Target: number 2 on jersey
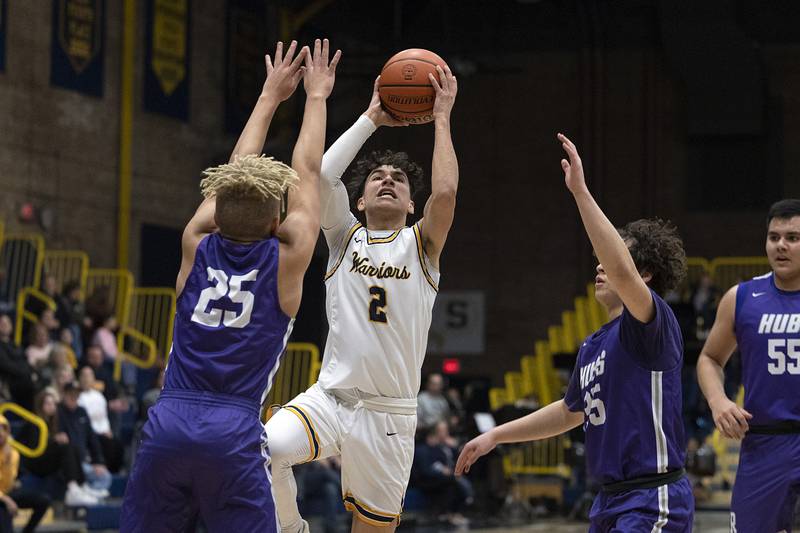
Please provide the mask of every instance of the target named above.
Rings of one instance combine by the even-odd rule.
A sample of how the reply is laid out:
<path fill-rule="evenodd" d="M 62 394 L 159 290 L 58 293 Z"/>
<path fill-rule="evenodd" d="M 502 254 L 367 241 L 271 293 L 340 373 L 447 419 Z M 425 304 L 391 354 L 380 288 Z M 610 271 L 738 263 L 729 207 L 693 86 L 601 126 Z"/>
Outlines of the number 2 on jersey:
<path fill-rule="evenodd" d="M 369 308 L 369 315 L 370 321 L 384 323 L 388 322 L 386 313 L 384 307 L 387 305 L 386 292 L 382 287 L 372 286 L 369 290 L 371 297 Z"/>
<path fill-rule="evenodd" d="M 242 283 L 256 280 L 259 271 L 256 269 L 244 275 L 236 275 L 229 277 L 224 271 L 207 267 L 208 281 L 216 281 L 215 285 L 202 290 L 197 304 L 191 317 L 191 321 L 212 327 L 219 327 L 221 322 L 225 327 L 242 328 L 248 325 L 250 321 L 255 297 L 251 291 L 241 290 Z M 227 310 L 213 307 L 208 305 L 226 296 L 233 302 L 242 304 L 242 309 L 240 313 Z"/>

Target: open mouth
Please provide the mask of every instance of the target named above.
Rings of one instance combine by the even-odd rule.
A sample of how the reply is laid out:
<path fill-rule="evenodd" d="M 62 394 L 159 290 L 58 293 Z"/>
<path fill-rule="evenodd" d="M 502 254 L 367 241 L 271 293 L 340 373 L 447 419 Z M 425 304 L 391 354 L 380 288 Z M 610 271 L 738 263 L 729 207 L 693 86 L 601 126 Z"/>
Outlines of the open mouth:
<path fill-rule="evenodd" d="M 377 197 L 380 198 L 388 198 L 397 199 L 397 198 L 396 194 L 392 191 L 388 189 L 381 189 L 383 190 L 379 190 Z"/>

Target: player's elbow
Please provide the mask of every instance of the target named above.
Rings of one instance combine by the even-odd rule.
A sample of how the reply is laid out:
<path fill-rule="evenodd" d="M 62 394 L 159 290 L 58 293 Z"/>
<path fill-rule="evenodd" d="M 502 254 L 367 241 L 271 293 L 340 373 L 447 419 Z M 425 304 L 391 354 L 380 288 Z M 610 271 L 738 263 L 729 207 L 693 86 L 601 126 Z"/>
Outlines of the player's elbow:
<path fill-rule="evenodd" d="M 443 210 L 454 211 L 456 206 L 456 195 L 457 191 L 455 186 L 446 186 L 441 188 L 438 188 L 431 193 L 430 201 L 432 206 L 434 206 L 438 210 Z"/>

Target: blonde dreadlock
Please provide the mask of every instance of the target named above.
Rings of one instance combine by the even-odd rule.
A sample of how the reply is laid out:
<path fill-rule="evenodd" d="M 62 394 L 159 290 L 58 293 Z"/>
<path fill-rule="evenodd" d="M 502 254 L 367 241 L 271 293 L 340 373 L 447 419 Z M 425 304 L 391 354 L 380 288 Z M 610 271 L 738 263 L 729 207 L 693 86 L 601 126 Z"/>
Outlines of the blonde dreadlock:
<path fill-rule="evenodd" d="M 202 173 L 206 176 L 200 184 L 202 194 L 207 198 L 214 195 L 229 195 L 235 197 L 249 197 L 256 198 L 260 197 L 265 201 L 272 199 L 280 200 L 284 192 L 291 188 L 295 187 L 299 178 L 296 172 L 287 165 L 270 157 L 249 154 L 235 158 L 232 162 L 207 169 Z"/>
<path fill-rule="evenodd" d="M 269 232 L 269 226 L 278 215 L 284 192 L 296 186 L 299 179 L 297 173 L 290 167 L 270 157 L 251 154 L 238 157 L 229 163 L 206 169 L 203 173 L 206 177 L 200 183 L 201 191 L 205 198 L 216 196 L 215 220 L 222 234 L 231 238 L 248 241 L 265 238 Z"/>

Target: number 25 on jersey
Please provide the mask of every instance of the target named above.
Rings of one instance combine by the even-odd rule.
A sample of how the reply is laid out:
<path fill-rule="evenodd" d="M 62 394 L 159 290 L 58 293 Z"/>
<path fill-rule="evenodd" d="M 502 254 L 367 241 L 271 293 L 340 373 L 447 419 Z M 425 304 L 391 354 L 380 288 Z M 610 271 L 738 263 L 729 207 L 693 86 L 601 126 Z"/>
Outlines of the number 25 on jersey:
<path fill-rule="evenodd" d="M 209 327 L 219 327 L 221 323 L 223 327 L 240 328 L 247 326 L 250 322 L 254 301 L 254 296 L 252 292 L 242 289 L 242 283 L 256 281 L 259 270 L 255 269 L 244 275 L 238 275 L 230 276 L 223 271 L 207 267 L 208 281 L 215 281 L 216 284 L 201 291 L 199 299 L 194 309 L 191 320 Z M 241 311 L 237 312 L 229 310 L 224 310 L 218 307 L 214 307 L 212 303 L 226 297 L 232 302 L 241 304 Z"/>

